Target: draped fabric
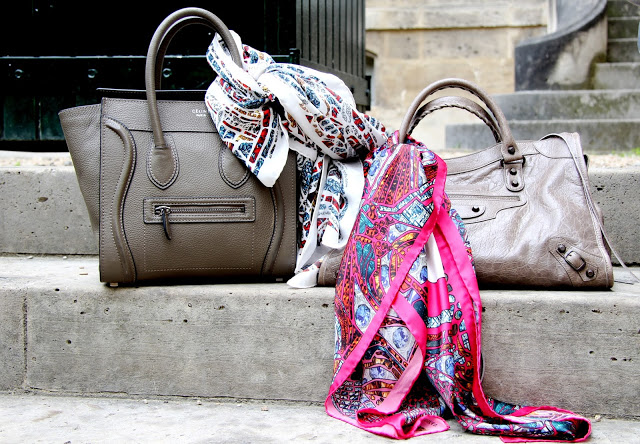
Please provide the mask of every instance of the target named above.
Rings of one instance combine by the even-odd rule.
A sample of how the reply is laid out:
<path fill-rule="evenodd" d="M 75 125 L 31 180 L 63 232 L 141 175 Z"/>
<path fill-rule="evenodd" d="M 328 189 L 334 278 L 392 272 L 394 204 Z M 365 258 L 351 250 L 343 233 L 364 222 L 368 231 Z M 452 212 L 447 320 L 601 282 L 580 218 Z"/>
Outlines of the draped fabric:
<path fill-rule="evenodd" d="M 207 52 L 207 61 L 218 75 L 207 91 L 205 101 L 221 138 L 231 150 L 257 177 L 266 186 L 273 186 L 283 169 L 290 149 L 297 153 L 297 168 L 300 175 L 299 186 L 298 221 L 300 236 L 297 266 L 298 271 L 320 259 L 331 248 L 342 248 L 346 243 L 358 210 L 364 182 L 361 159 L 372 149 L 383 144 L 386 139 L 385 129 L 379 121 L 358 111 L 350 90 L 338 77 L 297 65 L 274 62 L 271 56 L 241 43 L 237 34 L 232 32 L 242 58 L 242 68 L 234 63 L 220 38 L 216 35 Z M 297 281 L 298 286 L 315 285 L 314 278 L 303 275 Z"/>
<path fill-rule="evenodd" d="M 325 405 L 329 415 L 374 433 L 394 438 L 404 438 L 447 430 L 446 413 L 453 414 L 463 428 L 474 433 L 501 436 L 504 441 L 540 440 L 581 441 L 590 435 L 590 421 L 570 412 L 552 407 L 523 407 L 508 404 L 486 397 L 480 383 L 481 325 L 482 307 L 464 225 L 444 193 L 446 164 L 419 142 L 399 143 L 397 131 L 383 146 L 371 152 L 364 162 L 365 188 L 360 211 L 343 256 L 335 294 L 336 334 L 334 377 Z"/>

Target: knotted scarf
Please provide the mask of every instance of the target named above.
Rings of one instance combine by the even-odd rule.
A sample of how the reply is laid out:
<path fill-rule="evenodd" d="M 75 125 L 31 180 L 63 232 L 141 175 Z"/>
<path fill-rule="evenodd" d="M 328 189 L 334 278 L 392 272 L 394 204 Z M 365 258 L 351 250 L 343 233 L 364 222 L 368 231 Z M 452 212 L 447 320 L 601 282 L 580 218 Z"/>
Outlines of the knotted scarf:
<path fill-rule="evenodd" d="M 551 407 L 519 407 L 486 397 L 480 383 L 481 325 L 482 307 L 465 228 L 444 192 L 447 165 L 423 145 L 411 139 L 406 143 L 399 143 L 397 131 L 382 147 L 371 152 L 364 162 L 365 186 L 360 212 L 346 247 L 338 276 L 335 299 L 336 326 L 335 373 L 325 405 L 329 415 L 374 433 L 394 438 L 404 438 L 447 430 L 449 425 L 442 417 L 448 409 L 465 429 L 478 434 L 502 435 L 504 441 L 553 440 L 582 441 L 590 435 L 589 421 L 570 412 Z"/>
<path fill-rule="evenodd" d="M 386 139 L 385 130 L 380 122 L 358 111 L 349 88 L 338 77 L 293 64 L 275 63 L 271 56 L 241 43 L 237 33 L 231 32 L 242 55 L 242 68 L 234 63 L 220 38 L 216 35 L 207 51 L 207 61 L 218 75 L 207 91 L 205 101 L 221 138 L 231 150 L 257 177 L 266 186 L 273 186 L 283 169 L 290 149 L 297 151 L 297 168 L 300 175 L 300 196 L 298 204 L 299 249 L 296 267 L 298 272 L 311 264 L 311 269 L 317 271 L 318 262 L 326 252 L 345 245 L 356 217 L 364 183 L 361 158 L 372 149 L 383 144 Z M 315 286 L 316 273 L 301 273 L 292 279 L 294 286 Z"/>

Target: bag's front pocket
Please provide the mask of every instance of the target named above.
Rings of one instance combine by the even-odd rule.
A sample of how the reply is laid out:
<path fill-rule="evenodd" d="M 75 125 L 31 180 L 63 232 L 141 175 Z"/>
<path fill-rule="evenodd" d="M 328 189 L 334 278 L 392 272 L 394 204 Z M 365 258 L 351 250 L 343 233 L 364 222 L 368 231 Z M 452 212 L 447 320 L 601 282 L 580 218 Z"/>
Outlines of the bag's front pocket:
<path fill-rule="evenodd" d="M 468 193 L 454 192 L 447 194 L 451 202 L 452 206 L 458 213 L 466 224 L 472 224 L 482 222 L 496 218 L 497 214 L 501 211 L 523 206 L 526 202 L 526 198 L 524 193 L 512 193 L 508 195 L 484 195 Z"/>
<path fill-rule="evenodd" d="M 144 223 L 144 252 L 143 269 L 137 271 L 145 278 L 178 277 L 183 274 L 187 276 L 210 275 L 215 269 L 228 276 L 255 274 L 260 272 L 261 263 L 255 259 L 254 245 L 257 234 L 255 197 L 244 196 L 240 197 L 152 197 L 144 199 L 143 217 Z M 231 224 L 237 227 L 232 229 Z"/>
<path fill-rule="evenodd" d="M 218 198 L 214 197 L 199 197 L 193 198 L 187 197 L 185 198 L 147 198 L 144 202 L 144 223 L 149 224 L 162 224 L 166 238 L 171 240 L 172 236 L 171 225 L 178 223 L 220 223 L 255 222 L 255 198 L 251 197 Z"/>

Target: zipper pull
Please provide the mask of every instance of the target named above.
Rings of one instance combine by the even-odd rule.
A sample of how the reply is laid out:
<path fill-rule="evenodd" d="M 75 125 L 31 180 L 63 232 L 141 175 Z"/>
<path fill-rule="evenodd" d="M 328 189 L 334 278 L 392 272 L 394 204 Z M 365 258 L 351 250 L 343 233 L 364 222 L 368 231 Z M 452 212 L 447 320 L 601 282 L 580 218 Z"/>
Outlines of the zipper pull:
<path fill-rule="evenodd" d="M 169 215 L 171 212 L 171 208 L 168 206 L 159 206 L 155 208 L 155 212 L 161 216 L 162 223 L 165 235 L 168 240 L 171 240 L 171 230 L 170 226 Z"/>

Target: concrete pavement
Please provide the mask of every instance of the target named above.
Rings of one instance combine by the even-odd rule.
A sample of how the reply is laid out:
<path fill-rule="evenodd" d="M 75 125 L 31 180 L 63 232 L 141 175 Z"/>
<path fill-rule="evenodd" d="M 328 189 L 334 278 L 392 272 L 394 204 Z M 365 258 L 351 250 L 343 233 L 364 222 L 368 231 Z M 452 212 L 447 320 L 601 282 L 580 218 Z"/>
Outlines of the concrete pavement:
<path fill-rule="evenodd" d="M 389 443 L 393 441 L 361 430 L 327 416 L 322 405 L 308 403 L 256 402 L 186 398 L 145 399 L 141 398 L 73 397 L 25 393 L 0 394 L 0 443 L 93 443 L 285 443 L 289 442 L 336 443 Z M 591 418 L 593 422 L 593 433 L 588 443 L 613 443 L 630 444 L 640 442 L 640 422 L 609 419 Z M 447 443 L 486 444 L 502 442 L 498 437 L 477 436 L 465 432 L 454 420 L 449 420 L 450 430 L 442 433 L 413 438 L 411 444 Z"/>

